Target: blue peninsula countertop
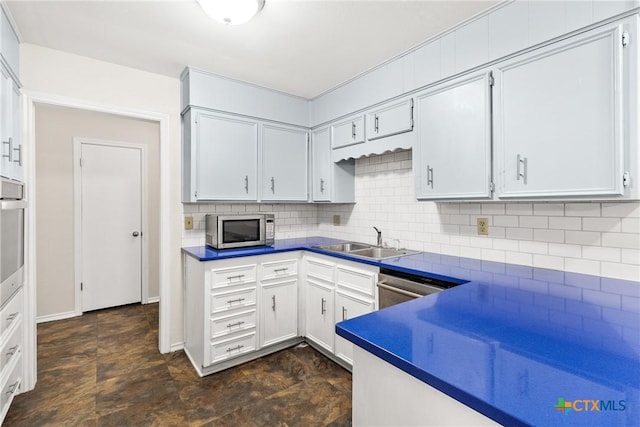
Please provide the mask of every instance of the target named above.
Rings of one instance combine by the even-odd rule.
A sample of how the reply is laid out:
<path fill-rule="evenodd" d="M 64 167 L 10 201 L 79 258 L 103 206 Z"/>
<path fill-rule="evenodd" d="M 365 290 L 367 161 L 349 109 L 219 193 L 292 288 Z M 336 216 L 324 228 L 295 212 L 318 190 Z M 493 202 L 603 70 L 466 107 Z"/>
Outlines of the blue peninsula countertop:
<path fill-rule="evenodd" d="M 184 253 L 203 261 L 299 250 L 303 250 L 410 273 L 456 281 L 460 286 L 336 324 L 337 334 L 420 380 L 503 425 L 568 426 L 640 426 L 640 283 L 636 282 L 428 253 L 424 253 L 379 261 L 366 260 L 316 249 L 316 245 L 339 242 L 335 239 L 311 237 L 278 241 L 274 246 L 220 251 L 204 247 L 183 248 Z"/>

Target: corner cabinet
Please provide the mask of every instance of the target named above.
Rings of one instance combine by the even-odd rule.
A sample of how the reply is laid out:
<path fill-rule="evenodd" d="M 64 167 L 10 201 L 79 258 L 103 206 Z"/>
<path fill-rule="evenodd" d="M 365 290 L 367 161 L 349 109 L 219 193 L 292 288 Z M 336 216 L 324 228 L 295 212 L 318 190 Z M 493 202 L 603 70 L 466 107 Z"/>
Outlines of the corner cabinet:
<path fill-rule="evenodd" d="M 261 201 L 308 201 L 308 194 L 307 176 L 308 172 L 308 131 L 304 129 L 274 125 L 265 123 L 261 125 L 262 170 L 261 183 L 262 196 Z"/>
<path fill-rule="evenodd" d="M 490 199 L 492 195 L 491 186 L 491 74 L 485 71 L 463 77 L 420 93 L 416 97 L 416 111 L 418 127 L 418 138 L 414 158 L 414 168 L 416 179 L 416 193 L 418 199 Z"/>
<path fill-rule="evenodd" d="M 192 108 L 183 115 L 183 202 L 227 200 L 240 201 L 256 201 L 258 194 L 257 190 L 258 144 L 258 122 L 230 115 L 216 114 Z"/>
<path fill-rule="evenodd" d="M 608 197 L 621 198 L 631 185 L 629 160 L 637 164 L 637 81 L 638 41 L 637 15 L 618 22 L 603 26 L 501 63 L 495 69 L 495 125 L 497 185 L 497 197 L 502 199 L 537 197 Z M 638 198 L 637 182 L 633 190 Z"/>
<path fill-rule="evenodd" d="M 311 135 L 311 154 L 312 158 L 311 163 L 312 167 L 311 176 L 312 181 L 311 185 L 312 201 L 317 202 L 355 203 L 355 160 L 351 159 L 334 163 L 331 158 L 331 141 L 329 128 L 325 128 L 314 130 Z"/>
<path fill-rule="evenodd" d="M 261 279 L 261 302 L 260 306 L 261 318 L 261 347 L 272 345 L 298 336 L 298 258 L 284 259 L 260 263 Z"/>

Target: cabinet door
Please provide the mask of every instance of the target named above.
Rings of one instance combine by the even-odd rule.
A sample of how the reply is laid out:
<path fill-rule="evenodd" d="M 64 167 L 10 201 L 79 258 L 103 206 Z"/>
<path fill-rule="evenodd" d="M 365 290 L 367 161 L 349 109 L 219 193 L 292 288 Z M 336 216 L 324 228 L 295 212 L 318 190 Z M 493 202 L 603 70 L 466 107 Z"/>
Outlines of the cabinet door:
<path fill-rule="evenodd" d="M 610 25 L 549 46 L 500 65 L 496 72 L 496 102 L 495 123 L 499 182 L 497 195 L 502 198 L 518 197 L 589 196 L 614 196 L 623 194 L 622 150 L 623 132 L 623 95 L 630 90 L 623 78 L 624 58 L 632 48 L 623 46 L 622 38 L 623 30 L 622 25 Z"/>
<path fill-rule="evenodd" d="M 363 315 L 374 311 L 374 304 L 372 300 L 362 299 L 337 290 L 335 298 L 335 323 Z M 348 363 L 353 365 L 353 344 L 341 337 L 336 335 L 335 340 L 335 355 Z"/>
<path fill-rule="evenodd" d="M 355 144 L 361 143 L 365 141 L 364 122 L 364 116 L 357 116 L 337 123 L 331 126 L 332 148 L 334 149 Z"/>
<path fill-rule="evenodd" d="M 373 140 L 393 135 L 411 131 L 413 130 L 413 99 L 407 99 L 401 101 L 392 103 L 367 113 L 366 118 L 366 132 L 367 140 Z"/>
<path fill-rule="evenodd" d="M 298 302 L 297 295 L 298 282 L 295 278 L 294 280 L 266 285 L 262 286 L 262 296 L 260 309 L 262 313 L 262 346 L 267 346 L 291 338 L 298 336 L 297 324 Z"/>
<path fill-rule="evenodd" d="M 0 175 L 9 179 L 13 173 L 13 140 L 11 132 L 12 128 L 12 117 L 11 110 L 12 106 L 11 97 L 11 80 L 6 70 L 0 67 L 0 133 L 2 145 L 1 149 L 0 168 Z"/>
<path fill-rule="evenodd" d="M 313 201 L 331 201 L 331 174 L 330 137 L 328 127 L 312 132 L 312 154 L 313 158 L 312 165 L 312 191 Z"/>
<path fill-rule="evenodd" d="M 198 145 L 195 152 L 196 200 L 257 200 L 257 148 L 258 126 L 257 122 L 229 116 L 215 115 L 198 111 L 195 116 L 195 137 Z"/>
<path fill-rule="evenodd" d="M 307 174 L 308 155 L 307 146 L 307 132 L 299 129 L 269 125 L 264 124 L 262 128 L 262 200 L 293 201 L 304 201 L 308 199 Z"/>
<path fill-rule="evenodd" d="M 305 313 L 306 311 L 306 337 L 330 352 L 333 352 L 334 344 L 334 295 L 332 287 L 323 284 L 309 279 L 307 279 Z"/>
<path fill-rule="evenodd" d="M 11 159 L 12 163 L 11 172 L 11 178 L 19 181 L 23 181 L 23 148 L 21 136 L 21 95 L 19 87 L 11 79 L 9 82 L 9 90 L 11 94 L 11 126 L 12 132 L 11 146 L 12 154 Z"/>
<path fill-rule="evenodd" d="M 416 97 L 416 105 L 418 121 L 418 147 L 414 163 L 416 174 L 416 190 L 418 198 L 431 199 L 478 199 L 491 197 L 491 100 L 490 73 L 468 76 L 428 91 Z"/>

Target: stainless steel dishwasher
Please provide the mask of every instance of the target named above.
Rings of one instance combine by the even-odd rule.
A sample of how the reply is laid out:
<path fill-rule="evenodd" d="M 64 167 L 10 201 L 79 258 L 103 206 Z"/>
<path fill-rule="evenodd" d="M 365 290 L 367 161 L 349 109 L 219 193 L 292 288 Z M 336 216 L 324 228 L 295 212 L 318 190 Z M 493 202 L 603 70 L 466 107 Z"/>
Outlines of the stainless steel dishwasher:
<path fill-rule="evenodd" d="M 378 307 L 380 309 L 394 305 L 451 288 L 467 282 L 463 280 L 446 280 L 437 278 L 421 276 L 413 274 L 387 269 L 381 269 L 378 278 Z"/>

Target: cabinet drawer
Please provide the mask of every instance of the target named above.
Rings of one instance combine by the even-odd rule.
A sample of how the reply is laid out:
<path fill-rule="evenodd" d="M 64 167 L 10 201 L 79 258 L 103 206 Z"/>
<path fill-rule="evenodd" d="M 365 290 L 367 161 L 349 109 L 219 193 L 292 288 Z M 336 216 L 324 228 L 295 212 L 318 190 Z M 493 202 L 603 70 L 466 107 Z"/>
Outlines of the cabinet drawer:
<path fill-rule="evenodd" d="M 376 274 L 371 272 L 349 268 L 338 265 L 336 271 L 336 281 L 338 286 L 344 288 L 363 293 L 367 295 L 373 296 L 375 291 Z"/>
<path fill-rule="evenodd" d="M 228 292 L 224 292 L 211 294 L 211 313 L 217 313 L 228 310 L 245 307 L 255 306 L 256 302 L 256 287 L 240 289 Z"/>
<path fill-rule="evenodd" d="M 256 309 L 250 310 L 227 316 L 216 318 L 210 320 L 210 328 L 211 326 L 210 338 L 213 339 L 218 338 L 233 333 L 257 327 L 256 326 Z"/>
<path fill-rule="evenodd" d="M 10 364 L 11 371 L 6 380 L 0 387 L 0 415 L 6 414 L 8 407 L 16 394 L 20 391 L 22 379 L 22 365 L 21 350 L 16 353 L 17 359 L 14 359 L 15 363 Z"/>
<path fill-rule="evenodd" d="M 262 263 L 262 279 L 266 280 L 278 278 L 288 277 L 297 275 L 297 268 L 298 262 L 295 258 L 291 260 L 287 260 L 270 262 Z"/>
<path fill-rule="evenodd" d="M 10 327 L 21 319 L 21 314 L 23 307 L 23 293 L 22 289 L 17 292 L 9 302 L 0 311 L 0 331 L 2 331 L 0 334 L 0 341 L 4 336 Z"/>
<path fill-rule="evenodd" d="M 0 349 L 0 378 L 5 374 L 5 368 L 9 367 L 10 362 L 20 354 L 22 346 L 22 323 L 20 323 L 17 328 L 14 329 L 10 337 Z"/>
<path fill-rule="evenodd" d="M 224 287 L 256 282 L 256 264 L 218 269 L 212 270 L 212 278 L 211 284 L 212 288 Z"/>
<path fill-rule="evenodd" d="M 251 332 L 246 334 L 232 339 L 221 341 L 213 341 L 210 345 L 210 363 L 215 363 L 230 358 L 256 350 L 256 331 Z"/>
<path fill-rule="evenodd" d="M 327 262 L 312 258 L 306 258 L 306 274 L 313 277 L 323 279 L 328 281 L 333 282 L 334 268 L 335 264 Z"/>

